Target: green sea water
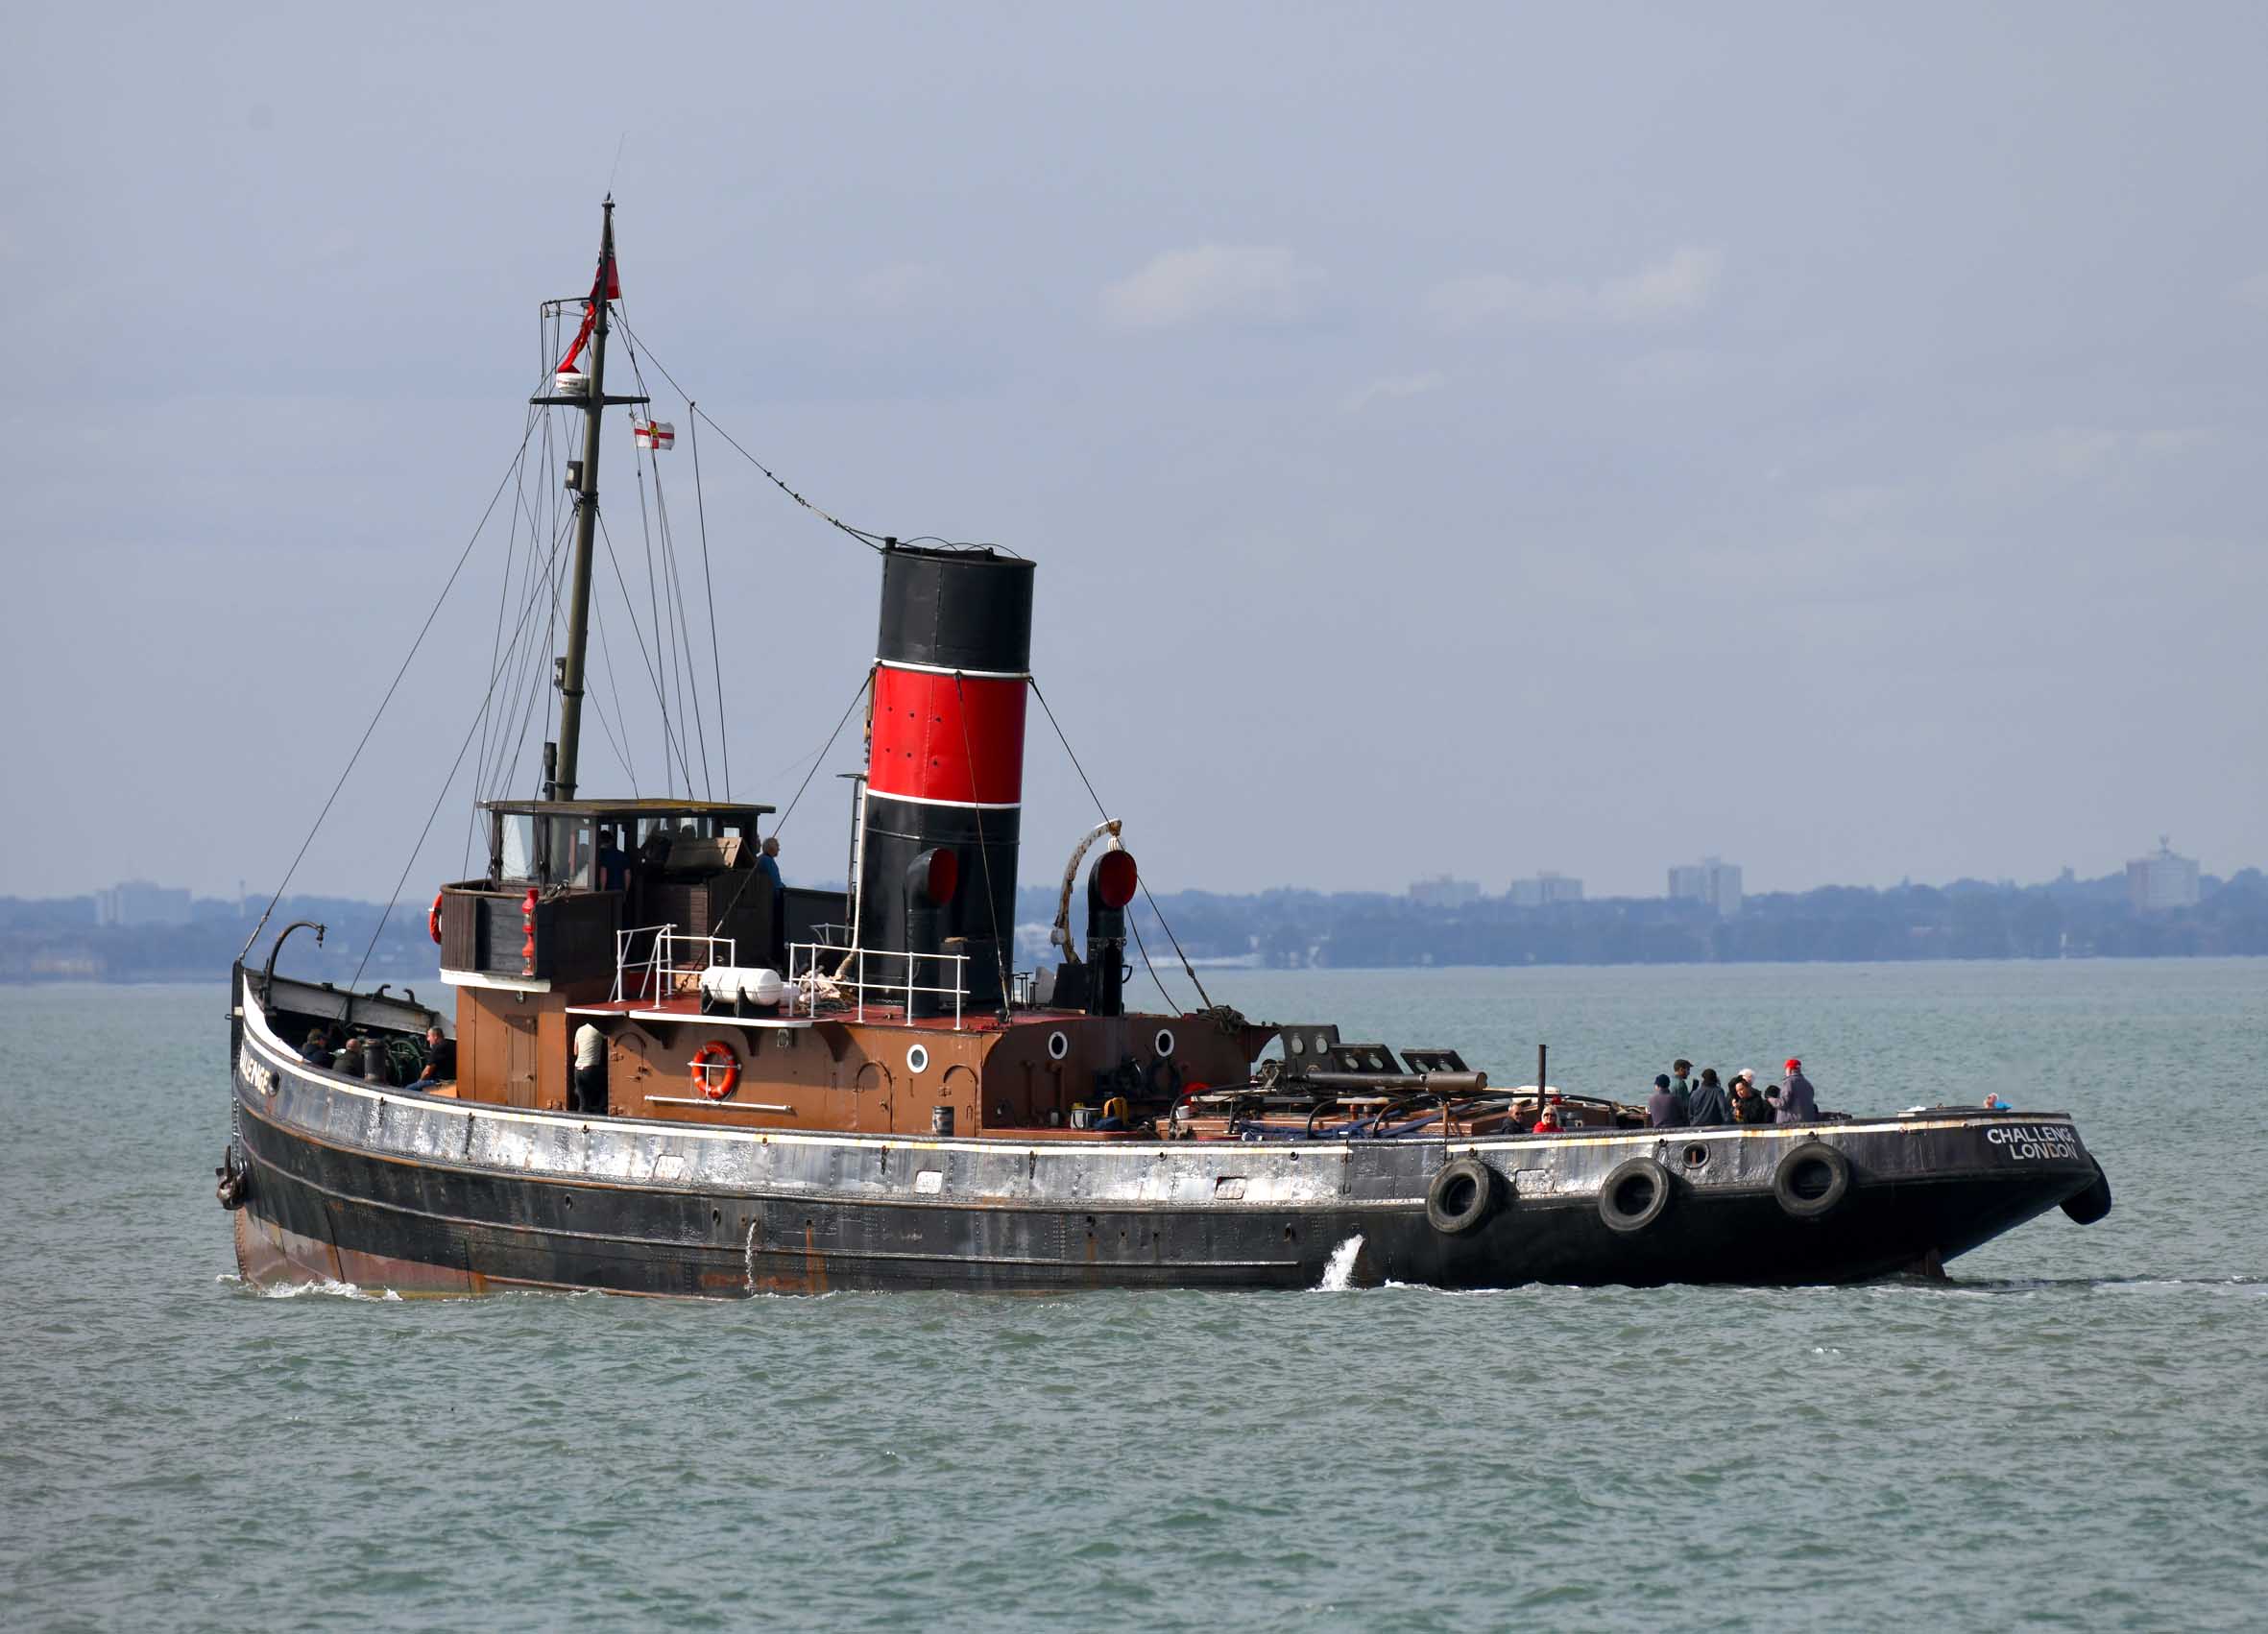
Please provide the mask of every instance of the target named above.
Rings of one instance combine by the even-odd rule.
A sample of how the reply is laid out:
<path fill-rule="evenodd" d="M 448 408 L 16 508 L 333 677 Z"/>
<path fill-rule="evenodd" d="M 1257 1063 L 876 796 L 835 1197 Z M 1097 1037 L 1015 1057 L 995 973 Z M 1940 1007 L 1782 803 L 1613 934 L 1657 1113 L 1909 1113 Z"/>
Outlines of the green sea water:
<path fill-rule="evenodd" d="M 2268 1625 L 2268 961 L 1202 973 L 1215 997 L 1279 1020 L 1338 1020 L 1351 1037 L 1458 1047 L 1500 1082 L 1529 1080 L 1539 1038 L 1562 1087 L 1633 1096 L 1677 1054 L 1727 1070 L 1802 1056 L 1826 1106 L 1870 1112 L 1998 1091 L 2025 1110 L 2069 1109 L 2114 1183 L 2116 1210 L 2092 1229 L 2052 1214 L 1955 1263 L 1951 1281 L 1800 1290 L 1530 1288 L 1457 1296 L 1401 1287 L 1283 1294 L 851 1295 L 691 1306 L 589 1295 L 405 1303 L 340 1289 L 278 1298 L 239 1287 L 210 1177 L 227 1133 L 228 1037 L 221 988 L 1 988 L 0 1627 L 12 1628 L 2245 1628 Z"/>

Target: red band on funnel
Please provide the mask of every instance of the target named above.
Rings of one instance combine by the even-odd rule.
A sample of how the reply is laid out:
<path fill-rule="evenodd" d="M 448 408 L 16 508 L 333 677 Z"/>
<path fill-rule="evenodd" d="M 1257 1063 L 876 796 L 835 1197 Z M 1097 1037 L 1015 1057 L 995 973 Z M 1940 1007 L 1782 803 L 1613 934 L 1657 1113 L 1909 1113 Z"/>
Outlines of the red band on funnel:
<path fill-rule="evenodd" d="M 983 679 L 884 667 L 876 673 L 868 785 L 871 793 L 959 805 L 1020 805 L 1026 687 L 1025 679 Z"/>

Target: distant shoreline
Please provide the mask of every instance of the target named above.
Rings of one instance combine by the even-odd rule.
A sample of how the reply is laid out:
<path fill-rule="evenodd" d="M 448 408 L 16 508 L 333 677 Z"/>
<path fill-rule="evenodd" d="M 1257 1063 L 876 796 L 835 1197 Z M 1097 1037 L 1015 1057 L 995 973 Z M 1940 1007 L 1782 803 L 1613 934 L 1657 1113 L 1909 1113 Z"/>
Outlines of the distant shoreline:
<path fill-rule="evenodd" d="M 1526 962 L 1518 964 L 1434 964 L 1196 967 L 1202 975 L 1366 975 L 1418 973 L 1466 973 L 1502 971 L 1716 970 L 1788 968 L 1897 969 L 1946 966 L 2072 966 L 2259 960 L 2268 960 L 2268 952 L 2182 952 L 2046 957 L 2006 956 L 1944 956 L 1894 959 L 1716 959 Z M 225 990 L 229 973 L 225 969 L 103 976 L 73 973 L 29 975 L 0 974 L 0 988 L 120 988 L 208 986 Z M 437 974 L 404 983 L 395 979 L 388 984 L 396 995 L 410 987 L 446 988 Z M 1185 982 L 1175 962 L 1153 960 L 1163 973 Z"/>

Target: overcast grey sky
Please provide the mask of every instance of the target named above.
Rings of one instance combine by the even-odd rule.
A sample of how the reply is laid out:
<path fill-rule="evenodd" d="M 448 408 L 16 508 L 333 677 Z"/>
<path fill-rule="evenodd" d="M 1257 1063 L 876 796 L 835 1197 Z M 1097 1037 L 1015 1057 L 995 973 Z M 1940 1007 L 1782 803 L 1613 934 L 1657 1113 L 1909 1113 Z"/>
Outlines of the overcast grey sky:
<path fill-rule="evenodd" d="M 1603 893 L 1660 894 L 1665 865 L 1712 852 L 1747 865 L 1749 889 L 2112 870 L 2165 831 L 2211 871 L 2268 861 L 2268 562 L 2261 541 L 2268 348 L 2268 11 L 2055 6 L 1521 7 L 13 8 L 6 64 L 0 252 L 12 368 L 3 461 L 7 600 L 0 893 L 63 895 L 128 876 L 264 894 L 289 859 L 518 444 L 538 358 L 535 302 L 586 285 L 611 170 L 631 323 L 720 422 L 820 503 L 875 531 L 999 540 L 1039 560 L 1035 669 L 1156 886 L 1389 888 L 1442 869 L 1487 882 L 1556 867 Z M 736 792 L 784 805 L 872 654 L 877 564 L 703 441 Z M 383 897 L 399 872 L 484 686 L 508 530 L 486 537 L 294 888 Z M 1049 877 L 1091 809 L 1035 710 L 1027 761 L 1026 881 Z M 838 875 L 851 732 L 784 833 L 790 877 Z M 408 888 L 419 902 L 460 860 L 464 781 Z M 637 550 L 636 500 L 615 422 L 604 505 L 618 548 Z M 692 483 L 682 403 L 666 469 L 683 546 Z M 595 731 L 585 755 L 588 793 L 622 781 Z"/>

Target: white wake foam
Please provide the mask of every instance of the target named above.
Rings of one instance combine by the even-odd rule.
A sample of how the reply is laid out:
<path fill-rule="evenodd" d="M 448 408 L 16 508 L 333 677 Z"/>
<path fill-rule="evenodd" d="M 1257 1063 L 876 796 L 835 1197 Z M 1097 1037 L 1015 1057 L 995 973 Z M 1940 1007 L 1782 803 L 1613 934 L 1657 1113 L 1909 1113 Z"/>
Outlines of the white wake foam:
<path fill-rule="evenodd" d="M 1344 1291 L 1353 1286 L 1351 1279 L 1364 1239 L 1363 1235 L 1357 1234 L 1340 1242 L 1333 1251 L 1318 1286 L 1319 1291 Z"/>

